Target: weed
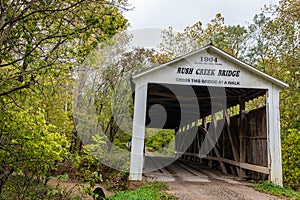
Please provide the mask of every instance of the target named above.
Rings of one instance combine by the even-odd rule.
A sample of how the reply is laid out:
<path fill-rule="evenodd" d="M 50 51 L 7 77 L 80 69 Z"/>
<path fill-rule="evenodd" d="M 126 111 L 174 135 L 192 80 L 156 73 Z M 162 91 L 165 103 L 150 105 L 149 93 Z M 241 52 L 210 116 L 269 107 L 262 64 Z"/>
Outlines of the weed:
<path fill-rule="evenodd" d="M 288 189 L 284 188 L 274 184 L 267 181 L 262 181 L 264 182 L 260 182 L 257 184 L 252 185 L 255 189 L 263 192 L 271 194 L 282 197 L 287 197 L 291 199 L 300 199 L 300 192 L 298 192 Z"/>
<path fill-rule="evenodd" d="M 107 198 L 110 200 L 128 200 L 126 199 L 135 200 L 167 200 L 176 199 L 172 196 L 171 196 L 164 192 L 167 188 L 168 187 L 164 184 L 160 182 L 150 182 L 140 187 L 135 190 L 129 191 L 123 191 L 116 194 Z"/>

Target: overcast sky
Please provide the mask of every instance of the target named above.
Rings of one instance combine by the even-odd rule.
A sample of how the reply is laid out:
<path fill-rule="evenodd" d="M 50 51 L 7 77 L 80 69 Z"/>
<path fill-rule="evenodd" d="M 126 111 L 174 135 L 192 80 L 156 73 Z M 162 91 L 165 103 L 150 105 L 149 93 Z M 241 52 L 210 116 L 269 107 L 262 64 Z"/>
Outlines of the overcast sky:
<path fill-rule="evenodd" d="M 133 11 L 124 12 L 125 17 L 129 20 L 131 27 L 129 28 L 135 36 L 135 40 L 141 39 L 149 44 L 140 44 L 141 41 L 133 41 L 140 46 L 153 46 L 153 41 L 148 40 L 153 40 L 157 41 L 160 36 L 158 29 L 166 29 L 171 25 L 175 31 L 183 31 L 186 26 L 190 26 L 199 21 L 206 25 L 210 20 L 214 18 L 217 13 L 221 13 L 225 20 L 225 24 L 230 25 L 246 25 L 246 22 L 251 22 L 255 14 L 259 14 L 265 4 L 278 4 L 278 0 L 128 0 L 130 4 L 134 7 Z"/>
<path fill-rule="evenodd" d="M 132 25 L 131 29 L 148 28 L 160 28 L 165 29 L 170 26 L 174 27 L 176 31 L 182 31 L 187 25 L 192 25 L 199 20 L 205 24 L 207 24 L 217 13 L 221 13 L 225 18 L 225 24 L 234 25 L 240 24 L 245 25 L 246 21 L 250 22 L 254 16 L 256 14 L 260 13 L 264 4 L 278 4 L 278 0 L 129 0 L 130 4 L 135 7 L 133 11 L 126 12 L 124 14 Z"/>

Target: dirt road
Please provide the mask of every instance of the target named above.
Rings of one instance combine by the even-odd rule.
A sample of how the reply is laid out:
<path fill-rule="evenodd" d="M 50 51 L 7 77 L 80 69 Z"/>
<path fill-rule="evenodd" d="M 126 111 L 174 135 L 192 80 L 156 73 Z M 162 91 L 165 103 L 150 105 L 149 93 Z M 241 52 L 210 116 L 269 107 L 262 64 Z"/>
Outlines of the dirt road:
<path fill-rule="evenodd" d="M 152 172 L 144 173 L 144 176 L 147 181 L 151 181 L 156 180 L 164 182 L 169 186 L 169 193 L 177 197 L 181 200 L 236 200 L 266 200 L 281 199 L 281 198 L 263 193 L 257 191 L 250 187 L 248 187 L 246 182 L 239 181 L 237 177 L 231 176 L 223 176 L 220 172 L 210 170 L 212 169 L 201 167 L 200 165 L 180 162 L 179 160 L 170 165 Z M 168 158 L 161 158 L 153 156 L 148 156 L 145 161 L 145 169 L 153 168 L 156 166 L 161 166 L 169 162 Z"/>

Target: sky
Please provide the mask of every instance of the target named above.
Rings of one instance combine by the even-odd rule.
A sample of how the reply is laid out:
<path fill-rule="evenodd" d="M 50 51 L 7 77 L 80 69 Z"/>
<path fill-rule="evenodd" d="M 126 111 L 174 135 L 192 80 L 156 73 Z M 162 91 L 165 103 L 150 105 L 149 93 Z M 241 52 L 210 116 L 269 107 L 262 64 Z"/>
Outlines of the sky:
<path fill-rule="evenodd" d="M 250 23 L 255 15 L 261 13 L 261 10 L 265 4 L 276 4 L 277 6 L 279 0 L 127 0 L 133 7 L 133 11 L 128 11 L 123 13 L 130 23 L 129 32 L 134 35 L 133 44 L 134 46 L 147 47 L 156 47 L 160 40 L 161 31 L 171 26 L 173 27 L 175 31 L 179 32 L 183 31 L 186 26 L 191 26 L 200 20 L 204 26 L 214 18 L 217 13 L 221 13 L 225 20 L 225 25 L 238 25 L 238 24 L 246 26 L 248 21 Z"/>
<path fill-rule="evenodd" d="M 124 12 L 124 14 L 131 24 L 130 29 L 151 28 L 160 28 L 165 29 L 171 26 L 177 31 L 182 31 L 186 26 L 190 26 L 199 21 L 203 22 L 203 24 L 207 24 L 210 20 L 214 18 L 217 13 L 221 13 L 225 19 L 225 23 L 229 25 L 235 25 L 239 24 L 244 25 L 252 20 L 255 14 L 261 13 L 261 8 L 266 4 L 278 4 L 278 0 L 127 0 L 134 7 L 133 11 Z"/>

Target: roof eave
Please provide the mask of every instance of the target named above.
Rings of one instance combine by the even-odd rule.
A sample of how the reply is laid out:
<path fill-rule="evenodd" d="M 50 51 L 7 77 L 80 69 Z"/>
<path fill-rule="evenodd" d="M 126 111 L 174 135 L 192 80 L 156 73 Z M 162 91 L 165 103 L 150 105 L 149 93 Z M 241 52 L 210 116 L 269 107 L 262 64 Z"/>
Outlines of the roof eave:
<path fill-rule="evenodd" d="M 178 62 L 178 61 L 196 53 L 203 51 L 209 48 L 211 46 L 209 45 L 208 45 L 204 47 L 191 52 L 178 57 L 172 60 L 157 66 L 157 67 L 152 68 L 150 69 L 137 74 L 132 77 L 133 79 L 134 80 L 140 77 L 157 70 L 171 64 Z"/>
<path fill-rule="evenodd" d="M 243 62 L 229 54 L 225 52 L 210 44 L 206 46 L 197 50 L 193 51 L 189 53 L 167 62 L 158 66 L 142 72 L 137 74 L 132 77 L 133 81 L 147 74 L 160 69 L 166 66 L 177 62 L 180 60 L 205 50 L 212 50 L 217 53 L 232 61 L 242 67 L 271 82 L 279 87 L 283 89 L 289 86 L 289 85 L 259 70 L 244 62 Z"/>
<path fill-rule="evenodd" d="M 211 45 L 210 48 L 214 51 L 222 55 L 228 59 L 231 60 L 240 66 L 244 67 L 245 69 L 250 71 L 264 78 L 278 86 L 283 89 L 289 86 L 289 85 L 267 74 L 259 70 L 244 62 L 238 59 L 223 51 L 219 49 L 214 46 Z"/>

